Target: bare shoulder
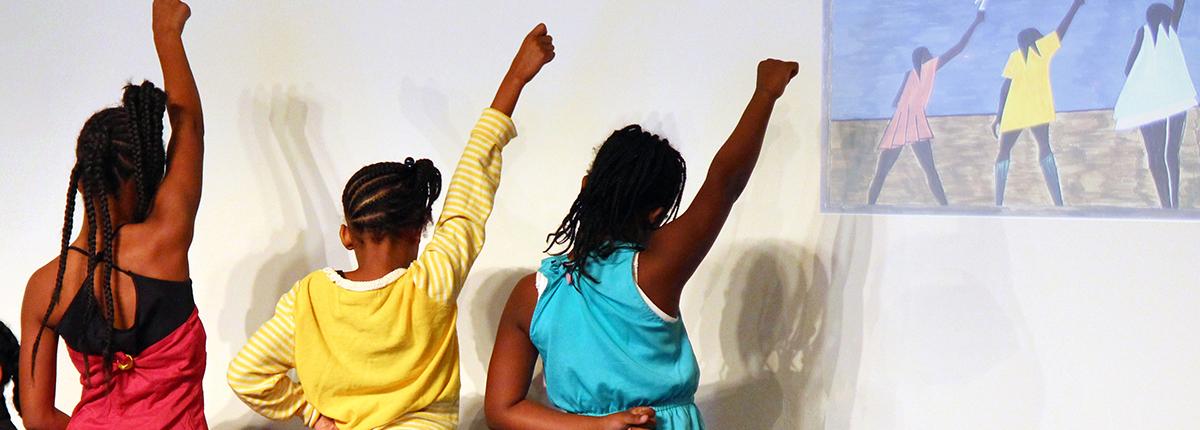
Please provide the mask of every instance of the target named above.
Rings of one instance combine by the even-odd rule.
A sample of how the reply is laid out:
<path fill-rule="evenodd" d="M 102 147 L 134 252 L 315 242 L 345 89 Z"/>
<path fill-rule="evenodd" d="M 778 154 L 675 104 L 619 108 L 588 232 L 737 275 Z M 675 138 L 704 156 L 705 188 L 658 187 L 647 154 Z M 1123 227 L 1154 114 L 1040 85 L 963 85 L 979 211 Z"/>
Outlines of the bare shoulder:
<path fill-rule="evenodd" d="M 22 308 L 22 314 L 33 312 L 40 318 L 44 313 L 51 301 L 57 279 L 59 259 L 55 258 L 36 270 L 30 277 L 25 288 L 24 297 Z"/>
<path fill-rule="evenodd" d="M 503 318 L 515 322 L 524 330 L 528 331 L 538 299 L 538 294 L 536 284 L 536 273 L 532 273 L 525 276 L 518 281 L 511 293 L 505 308 Z"/>

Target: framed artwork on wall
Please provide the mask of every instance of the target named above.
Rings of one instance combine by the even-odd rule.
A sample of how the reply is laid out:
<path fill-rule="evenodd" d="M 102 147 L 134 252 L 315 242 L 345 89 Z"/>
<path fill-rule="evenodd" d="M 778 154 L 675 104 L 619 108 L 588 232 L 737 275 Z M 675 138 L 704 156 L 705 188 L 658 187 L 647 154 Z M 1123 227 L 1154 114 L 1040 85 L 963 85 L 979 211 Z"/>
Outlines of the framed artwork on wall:
<path fill-rule="evenodd" d="M 1200 84 L 1200 9 L 1184 0 L 1151 1 L 1147 0 L 826 0 L 826 123 L 823 160 L 823 207 L 826 212 L 880 214 L 939 214 L 1200 219 L 1200 112 L 1196 89 Z"/>

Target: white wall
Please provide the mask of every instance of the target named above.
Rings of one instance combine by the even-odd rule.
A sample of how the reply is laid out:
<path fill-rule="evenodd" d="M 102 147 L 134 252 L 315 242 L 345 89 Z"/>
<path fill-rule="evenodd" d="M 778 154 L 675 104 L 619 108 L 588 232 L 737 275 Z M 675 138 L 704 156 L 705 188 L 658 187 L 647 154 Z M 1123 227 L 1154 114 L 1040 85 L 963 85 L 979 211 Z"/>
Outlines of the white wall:
<path fill-rule="evenodd" d="M 1199 421 L 1200 347 L 1194 329 L 1200 322 L 1200 277 L 1192 263 L 1200 253 L 1200 223 L 916 217 L 843 217 L 818 215 L 822 1 L 722 2 L 525 2 L 517 9 L 498 2 L 467 4 L 198 1 L 186 37 L 204 98 L 208 130 L 206 194 L 192 261 L 199 306 L 209 334 L 209 372 L 205 384 L 210 424 L 226 429 L 266 425 L 235 399 L 224 384 L 224 366 L 251 331 L 267 318 L 278 295 L 310 269 L 351 261 L 336 241 L 339 189 L 355 169 L 371 161 L 424 155 L 449 170 L 479 110 L 486 106 L 523 32 L 541 19 L 550 24 L 560 54 L 524 95 L 515 117 L 522 136 L 507 150 L 504 182 L 489 229 L 489 243 L 462 298 L 463 427 L 481 428 L 479 406 L 494 327 L 513 281 L 536 265 L 544 237 L 564 214 L 595 146 L 615 127 L 638 121 L 669 136 L 692 165 L 688 199 L 698 186 L 709 159 L 731 129 L 752 89 L 754 63 L 766 55 L 798 59 L 804 68 L 777 110 L 760 168 L 716 247 L 685 294 L 683 312 L 703 367 L 700 401 L 712 428 L 946 429 L 1185 428 Z M 122 81 L 148 77 L 161 83 L 149 41 L 148 5 L 10 3 L 0 17 L 0 104 L 0 194 L 10 198 L 0 215 L 0 268 L 9 274 L 0 319 L 17 324 L 20 292 L 27 275 L 54 255 L 74 137 L 88 114 L 118 99 Z M 79 394 L 73 370 L 62 360 L 58 405 L 68 411 Z"/>

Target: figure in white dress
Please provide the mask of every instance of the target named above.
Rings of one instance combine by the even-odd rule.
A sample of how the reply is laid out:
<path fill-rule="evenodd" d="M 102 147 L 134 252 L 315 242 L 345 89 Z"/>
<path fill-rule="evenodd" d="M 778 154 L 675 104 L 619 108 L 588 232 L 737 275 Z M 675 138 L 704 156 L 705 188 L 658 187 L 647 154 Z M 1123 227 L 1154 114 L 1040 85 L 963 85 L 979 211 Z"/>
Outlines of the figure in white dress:
<path fill-rule="evenodd" d="M 1117 102 L 1114 114 L 1118 130 L 1141 128 L 1149 166 L 1162 208 L 1179 208 L 1180 166 L 1179 157 L 1188 111 L 1197 105 L 1197 92 L 1186 63 L 1178 32 L 1185 0 L 1175 0 L 1174 8 L 1162 3 L 1152 4 L 1147 11 L 1147 23 L 1138 33 L 1126 67 L 1127 80 Z"/>

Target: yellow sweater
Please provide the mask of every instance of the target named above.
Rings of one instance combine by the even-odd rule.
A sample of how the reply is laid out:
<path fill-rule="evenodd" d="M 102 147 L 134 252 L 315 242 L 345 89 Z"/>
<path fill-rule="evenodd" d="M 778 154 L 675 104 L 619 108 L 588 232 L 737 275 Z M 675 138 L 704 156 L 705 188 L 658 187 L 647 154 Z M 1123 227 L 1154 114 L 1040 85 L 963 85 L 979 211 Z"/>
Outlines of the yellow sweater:
<path fill-rule="evenodd" d="M 344 279 L 331 269 L 316 271 L 297 283 L 277 304 L 275 315 L 255 333 L 231 363 L 227 375 L 230 386 L 248 406 L 268 418 L 281 420 L 300 415 L 310 427 L 321 415 L 336 421 L 340 429 L 454 429 L 457 425 L 457 409 L 460 384 L 456 301 L 467 274 L 484 243 L 484 229 L 499 182 L 504 145 L 516 135 L 512 120 L 499 111 L 487 109 L 477 123 L 448 188 L 444 208 L 434 230 L 432 241 L 409 268 L 402 268 L 375 282 L 352 282 Z M 286 373 L 295 368 L 299 382 L 294 382 Z"/>

